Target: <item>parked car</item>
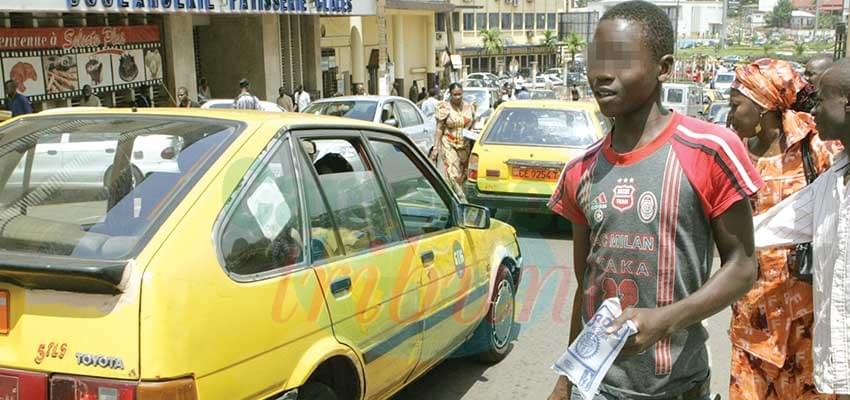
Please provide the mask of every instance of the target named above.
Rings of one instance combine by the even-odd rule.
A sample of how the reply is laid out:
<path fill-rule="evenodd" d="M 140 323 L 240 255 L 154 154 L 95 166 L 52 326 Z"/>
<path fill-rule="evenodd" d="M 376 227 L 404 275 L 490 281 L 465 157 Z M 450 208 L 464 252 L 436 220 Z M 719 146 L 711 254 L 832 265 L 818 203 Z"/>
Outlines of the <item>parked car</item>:
<path fill-rule="evenodd" d="M 234 109 L 234 99 L 212 99 L 203 103 L 201 106 L 202 109 Z M 285 110 L 281 107 L 275 103 L 261 100 L 260 105 L 262 111 L 273 112 L 285 112 Z"/>
<path fill-rule="evenodd" d="M 550 213 L 546 204 L 566 163 L 580 155 L 592 144 L 601 138 L 611 125 L 599 110 L 596 103 L 534 100 L 509 102 L 500 106 L 487 125 L 473 148 L 468 167 L 469 175 L 464 190 L 468 201 L 489 207 L 494 214 L 497 209 L 509 209 L 520 212 L 541 213 Z"/>
<path fill-rule="evenodd" d="M 482 81 L 489 87 L 494 87 L 498 88 L 501 84 L 502 80 L 497 76 L 495 74 L 483 72 L 477 72 L 466 75 L 466 80 L 478 80 Z"/>
<path fill-rule="evenodd" d="M 557 96 L 555 92 L 551 90 L 536 89 L 532 90 L 529 90 L 530 98 L 538 100 L 557 100 Z"/>
<path fill-rule="evenodd" d="M 710 105 L 708 111 L 704 116 L 707 121 L 712 122 L 716 122 L 719 115 L 724 109 L 728 109 L 730 106 L 728 102 L 715 102 Z M 723 121 L 725 124 L 725 119 Z"/>
<path fill-rule="evenodd" d="M 662 91 L 662 105 L 666 108 L 671 109 L 692 117 L 698 117 L 704 110 L 702 87 L 694 84 L 668 84 L 664 83 Z"/>
<path fill-rule="evenodd" d="M 711 122 L 715 124 L 723 126 L 727 126 L 727 123 L 728 115 L 731 109 L 730 107 L 724 107 L 719 110 L 716 115 Z"/>
<path fill-rule="evenodd" d="M 312 103 L 304 112 L 310 114 L 336 116 L 380 123 L 398 128 L 412 139 L 420 149 L 427 154 L 433 146 L 436 126 L 436 122 L 432 120 L 427 120 L 418 107 L 408 99 L 396 96 L 344 96 L 318 100 Z"/>
<path fill-rule="evenodd" d="M 711 88 L 722 92 L 729 88 L 730 88 L 735 78 L 735 72 L 722 72 L 718 71 L 715 75 L 710 84 Z"/>
<path fill-rule="evenodd" d="M 520 282 L 522 260 L 514 228 L 490 217 L 486 208 L 462 203 L 408 137 L 391 127 L 349 119 L 238 111 L 140 109 L 25 116 L 0 127 L 0 298 L 6 318 L 0 319 L 1 398 L 131 399 L 243 399 L 247 398 L 317 400 L 388 398 L 458 349 L 492 363 L 506 357 L 514 332 L 515 292 Z M 28 172 L 42 168 L 26 158 L 49 134 L 104 135 L 119 142 L 111 167 L 124 172 L 135 147 L 126 138 L 138 134 L 175 135 L 182 139 L 177 171 L 154 173 L 137 182 L 116 175 L 106 192 L 72 196 L 64 190 L 65 176 L 58 170 L 51 181 L 23 193 L 8 193 L 7 179 L 13 167 L 23 162 Z M 347 161 L 342 153 L 357 155 Z"/>

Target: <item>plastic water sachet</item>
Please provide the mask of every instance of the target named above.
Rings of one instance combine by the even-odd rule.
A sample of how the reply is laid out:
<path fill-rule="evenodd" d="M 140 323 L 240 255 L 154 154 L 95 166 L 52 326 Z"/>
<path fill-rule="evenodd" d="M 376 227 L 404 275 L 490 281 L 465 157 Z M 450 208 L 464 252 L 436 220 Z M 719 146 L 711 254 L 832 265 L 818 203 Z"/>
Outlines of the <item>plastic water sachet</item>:
<path fill-rule="evenodd" d="M 586 324 L 577 338 L 551 368 L 559 374 L 567 376 L 571 383 L 575 385 L 585 400 L 592 400 L 596 394 L 604 378 L 626 342 L 629 336 L 637 332 L 637 326 L 631 321 L 627 321 L 617 333 L 607 334 L 606 330 L 622 312 L 621 306 L 618 298 L 614 297 L 605 300 L 599 307 L 591 320 Z"/>

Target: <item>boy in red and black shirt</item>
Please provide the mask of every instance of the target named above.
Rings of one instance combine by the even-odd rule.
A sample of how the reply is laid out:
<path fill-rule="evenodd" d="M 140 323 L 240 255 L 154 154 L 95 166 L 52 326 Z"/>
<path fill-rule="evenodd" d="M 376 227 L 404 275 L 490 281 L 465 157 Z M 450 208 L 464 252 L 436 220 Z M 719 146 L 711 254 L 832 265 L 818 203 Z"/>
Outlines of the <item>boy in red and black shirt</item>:
<path fill-rule="evenodd" d="M 702 399 L 708 397 L 710 374 L 706 345 L 707 333 L 700 322 L 730 305 L 749 290 L 756 277 L 751 210 L 748 198 L 763 185 L 739 139 L 726 129 L 665 110 L 660 99 L 662 83 L 671 76 L 673 65 L 673 28 L 664 10 L 644 1 L 628 1 L 612 8 L 602 16 L 589 50 L 587 76 L 602 113 L 614 119 L 614 126 L 604 139 L 566 166 L 549 204 L 553 211 L 570 220 L 573 226 L 575 270 L 579 285 L 574 304 L 570 343 L 605 298 L 618 296 L 625 311 L 609 330 L 615 331 L 627 320 L 632 320 L 638 328 L 604 379 L 598 399 Z M 549 399 L 569 399 L 571 388 L 566 377 L 561 377 Z M 714 276 L 710 275 L 715 245 L 719 251 L 723 267 Z"/>

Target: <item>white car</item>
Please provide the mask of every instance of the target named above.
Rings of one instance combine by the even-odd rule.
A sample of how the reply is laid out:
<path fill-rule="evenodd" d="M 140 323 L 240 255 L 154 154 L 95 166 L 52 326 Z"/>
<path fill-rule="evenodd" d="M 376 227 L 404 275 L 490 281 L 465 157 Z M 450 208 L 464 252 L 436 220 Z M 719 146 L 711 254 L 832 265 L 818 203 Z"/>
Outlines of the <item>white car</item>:
<path fill-rule="evenodd" d="M 201 105 L 201 108 L 206 109 L 233 109 L 234 103 L 234 99 L 212 99 L 205 102 Z M 285 112 L 285 110 L 281 107 L 275 103 L 267 101 L 260 101 L 261 110 L 269 112 Z"/>
<path fill-rule="evenodd" d="M 564 86 L 564 81 L 556 77 L 546 76 L 536 76 L 533 83 L 529 82 L 522 84 L 527 88 L 532 89 L 545 89 L 548 81 L 553 87 Z"/>
<path fill-rule="evenodd" d="M 398 128 L 403 132 L 427 155 L 433 146 L 436 126 L 436 121 L 426 119 L 420 109 L 408 99 L 396 96 L 342 96 L 318 100 L 310 104 L 303 112 L 319 115 L 326 115 L 350 118 L 386 124 Z"/>
<path fill-rule="evenodd" d="M 718 91 L 723 92 L 728 89 L 730 89 L 735 78 L 735 72 L 717 72 L 714 78 L 711 83 L 712 88 Z"/>

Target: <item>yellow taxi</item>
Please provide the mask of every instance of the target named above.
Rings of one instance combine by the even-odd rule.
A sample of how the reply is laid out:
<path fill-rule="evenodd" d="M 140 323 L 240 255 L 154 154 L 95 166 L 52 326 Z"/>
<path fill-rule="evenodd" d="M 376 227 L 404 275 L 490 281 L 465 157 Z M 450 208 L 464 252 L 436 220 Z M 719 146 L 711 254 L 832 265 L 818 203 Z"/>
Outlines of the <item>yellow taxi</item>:
<path fill-rule="evenodd" d="M 257 112 L 147 109 L 143 110 L 102 110 L 23 116 L 0 125 L 0 398 L 35 400 L 258 399 L 313 400 L 386 399 L 458 349 L 492 363 L 505 358 L 514 337 L 514 298 L 521 274 L 521 254 L 513 227 L 491 218 L 486 208 L 460 203 L 432 165 L 398 129 L 342 118 Z"/>
<path fill-rule="evenodd" d="M 532 101 L 505 102 L 488 122 L 480 138 L 473 147 L 468 169 L 468 179 L 463 190 L 471 203 L 487 206 L 493 214 L 499 209 L 509 209 L 520 212 L 539 213 L 550 213 L 546 205 L 554 189 L 563 167 L 572 159 L 582 154 L 586 148 L 601 138 L 610 126 L 609 120 L 599 111 L 596 102 Z"/>

